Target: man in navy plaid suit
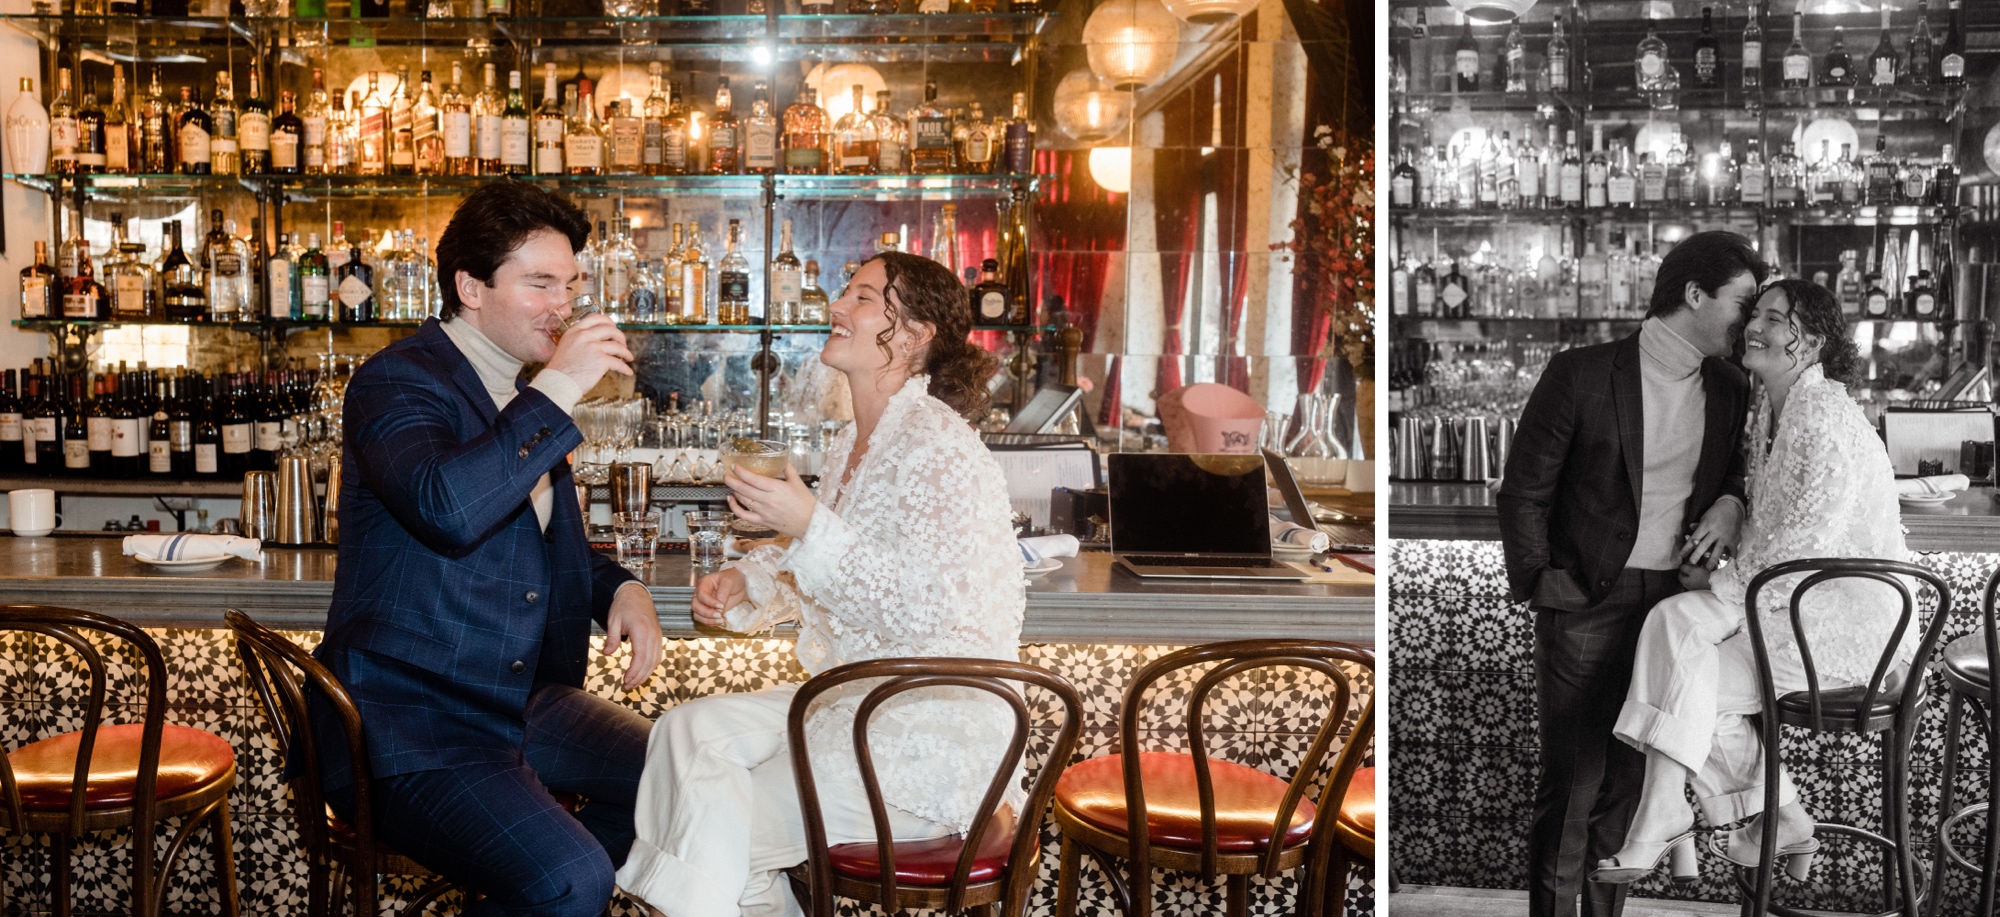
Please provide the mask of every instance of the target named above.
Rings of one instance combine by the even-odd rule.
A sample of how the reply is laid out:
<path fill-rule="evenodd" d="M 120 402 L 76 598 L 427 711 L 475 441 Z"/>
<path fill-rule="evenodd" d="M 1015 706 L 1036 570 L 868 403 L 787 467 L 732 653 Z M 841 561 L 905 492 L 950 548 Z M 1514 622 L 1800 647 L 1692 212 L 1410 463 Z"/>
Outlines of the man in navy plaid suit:
<path fill-rule="evenodd" d="M 582 692 L 592 620 L 604 626 L 606 655 L 629 639 L 634 652 L 623 682 L 628 691 L 647 679 L 660 657 L 661 633 L 649 592 L 629 572 L 589 550 L 566 455 L 582 441 L 568 411 L 607 372 L 630 373 L 631 354 L 613 322 L 596 314 L 562 332 L 588 221 L 569 201 L 525 183 L 495 182 L 468 195 L 440 239 L 437 252 L 443 316 L 363 363 L 345 393 L 340 553 L 327 631 L 315 654 L 353 695 L 364 724 L 377 838 L 485 899 L 466 907 L 467 914 L 599 915 L 634 836 L 633 809 L 650 723 L 623 707 Z M 330 803 L 345 817 L 353 814 L 352 772 L 336 722 L 321 702 L 314 717 Z M 555 801 L 553 791 L 587 798 L 574 816 Z M 524 364 L 545 364 L 531 383 L 518 378 Z"/>
<path fill-rule="evenodd" d="M 1644 757 L 1611 735 L 1629 684 L 1637 641 L 1650 607 L 1684 588 L 1705 588 L 1706 574 L 1734 544 L 1745 509 L 1740 441 L 1748 408 L 1748 381 L 1741 369 L 1726 360 L 1767 270 L 1745 238 L 1730 232 L 1704 232 L 1682 241 L 1661 262 L 1647 317 L 1639 332 L 1623 340 L 1565 351 L 1551 359 L 1523 412 L 1497 501 L 1510 593 L 1534 610 L 1536 690 L 1541 766 L 1529 839 L 1530 914 L 1534 917 L 1571 917 L 1581 891 L 1585 917 L 1614 917 L 1621 912 L 1626 885 L 1583 885 L 1586 872 L 1622 846 L 1644 776 Z"/>

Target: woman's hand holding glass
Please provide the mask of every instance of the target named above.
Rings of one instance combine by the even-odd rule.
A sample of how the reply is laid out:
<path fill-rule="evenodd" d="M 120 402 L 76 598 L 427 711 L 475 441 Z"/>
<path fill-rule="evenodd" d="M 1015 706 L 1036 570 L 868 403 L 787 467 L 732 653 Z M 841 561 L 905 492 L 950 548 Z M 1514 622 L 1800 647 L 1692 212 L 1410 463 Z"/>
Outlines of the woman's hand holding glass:
<path fill-rule="evenodd" d="M 747 585 L 744 575 L 736 569 L 725 569 L 718 572 L 703 576 L 697 582 L 695 594 L 691 602 L 692 617 L 699 624 L 711 627 L 725 627 L 724 618 L 726 611 L 747 600 Z"/>
<path fill-rule="evenodd" d="M 748 471 L 740 466 L 731 467 L 723 479 L 730 491 L 729 504 L 739 519 L 797 538 L 804 537 L 818 503 L 812 492 L 803 482 L 797 471 L 788 461 L 784 478 L 771 478 Z"/>

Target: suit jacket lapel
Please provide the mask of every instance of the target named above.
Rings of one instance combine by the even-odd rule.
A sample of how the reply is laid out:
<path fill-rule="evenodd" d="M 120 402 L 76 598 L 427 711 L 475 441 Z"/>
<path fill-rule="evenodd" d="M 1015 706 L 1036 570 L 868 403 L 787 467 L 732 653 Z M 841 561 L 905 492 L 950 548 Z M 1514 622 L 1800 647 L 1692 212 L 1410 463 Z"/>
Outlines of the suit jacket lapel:
<path fill-rule="evenodd" d="M 470 404 L 474 406 L 489 428 L 497 418 L 498 409 L 472 364 L 444 332 L 436 319 L 427 319 L 418 333 L 424 337 L 426 345 L 439 355 L 441 360 L 451 367 L 451 380 L 460 390 Z"/>
<path fill-rule="evenodd" d="M 1643 385 L 1640 370 L 1639 336 L 1635 333 L 1620 343 L 1613 360 L 1612 393 L 1622 454 L 1628 477 L 1635 511 L 1642 509 L 1644 453 Z"/>
<path fill-rule="evenodd" d="M 1719 480 L 1727 466 L 1731 452 L 1738 444 L 1737 436 L 1733 434 L 1733 404 L 1717 375 L 1722 371 L 1720 361 L 1709 357 L 1702 362 L 1702 373 L 1705 402 L 1704 438 L 1695 477 L 1696 494 L 1701 493 L 1704 483 Z"/>

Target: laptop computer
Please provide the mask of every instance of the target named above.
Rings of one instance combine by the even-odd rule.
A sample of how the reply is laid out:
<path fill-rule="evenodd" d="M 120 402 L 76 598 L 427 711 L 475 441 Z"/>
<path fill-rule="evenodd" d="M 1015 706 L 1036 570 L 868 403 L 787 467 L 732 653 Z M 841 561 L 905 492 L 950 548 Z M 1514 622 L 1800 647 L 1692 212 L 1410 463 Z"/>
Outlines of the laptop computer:
<path fill-rule="evenodd" d="M 1310 505 L 1295 477 L 1281 455 L 1270 449 L 1266 448 L 1260 450 L 1266 464 L 1266 469 L 1271 478 L 1271 486 L 1277 490 L 1283 499 L 1292 522 L 1307 528 L 1317 528 Z"/>
<path fill-rule="evenodd" d="M 1117 565 L 1142 578 L 1303 580 L 1307 574 L 1272 559 L 1266 495 L 1266 472 L 1262 455 L 1114 453 L 1108 457 L 1108 511 L 1110 518 L 1112 552 Z"/>

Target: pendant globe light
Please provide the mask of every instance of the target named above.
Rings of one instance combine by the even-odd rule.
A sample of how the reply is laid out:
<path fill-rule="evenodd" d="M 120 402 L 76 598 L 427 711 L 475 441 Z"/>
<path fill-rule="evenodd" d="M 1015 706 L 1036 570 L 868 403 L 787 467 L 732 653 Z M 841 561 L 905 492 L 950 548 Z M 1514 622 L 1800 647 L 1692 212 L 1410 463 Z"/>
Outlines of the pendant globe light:
<path fill-rule="evenodd" d="M 1052 111 L 1057 128 L 1068 137 L 1084 144 L 1093 145 L 1120 135 L 1125 129 L 1131 115 L 1132 101 L 1130 93 L 1116 90 L 1087 69 L 1079 69 L 1068 74 L 1058 82 L 1051 101 Z"/>
<path fill-rule="evenodd" d="M 1166 9 L 1181 20 L 1192 24 L 1205 25 L 1226 22 L 1240 17 L 1254 10 L 1261 0 L 1163 0 Z"/>
<path fill-rule="evenodd" d="M 1132 149 L 1128 146 L 1108 146 L 1091 149 L 1088 159 L 1088 167 L 1093 180 L 1105 191 L 1118 194 L 1129 194 L 1131 189 Z"/>
<path fill-rule="evenodd" d="M 1178 52 L 1180 23 L 1159 0 L 1106 0 L 1088 17 L 1083 32 L 1090 68 L 1114 88 L 1126 90 L 1143 89 L 1156 83 L 1166 75 Z"/>
<path fill-rule="evenodd" d="M 1448 0 L 1450 6 L 1467 17 L 1476 21 L 1491 23 L 1506 22 L 1519 18 L 1535 6 L 1537 0 Z"/>

